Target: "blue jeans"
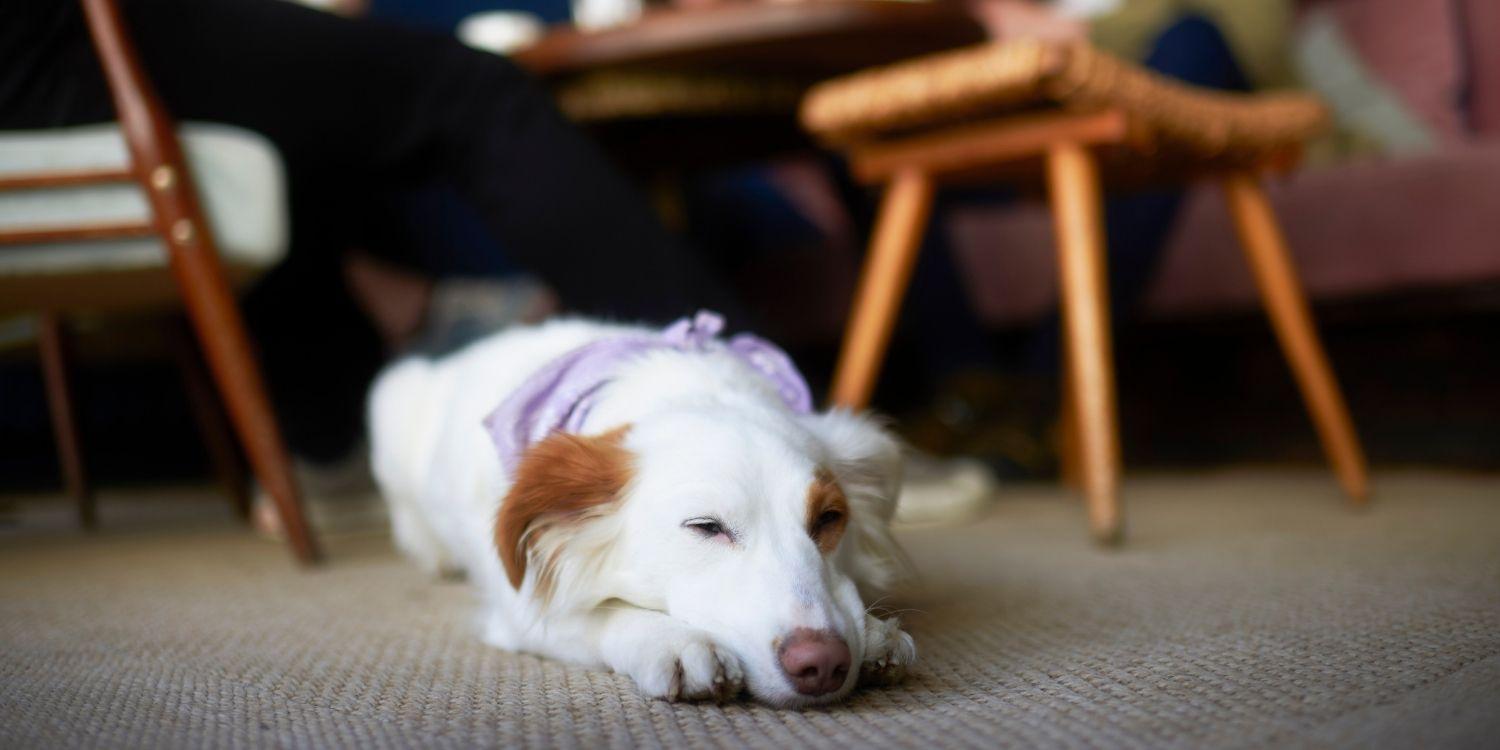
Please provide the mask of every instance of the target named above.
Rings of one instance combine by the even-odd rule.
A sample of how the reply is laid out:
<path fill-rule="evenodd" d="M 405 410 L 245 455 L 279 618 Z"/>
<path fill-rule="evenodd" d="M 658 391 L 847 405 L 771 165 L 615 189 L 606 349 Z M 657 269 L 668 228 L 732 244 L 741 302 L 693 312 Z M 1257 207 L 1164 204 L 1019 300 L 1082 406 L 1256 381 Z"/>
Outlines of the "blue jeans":
<path fill-rule="evenodd" d="M 920 332 L 921 348 L 937 378 L 957 371 L 996 366 L 987 336 L 970 308 L 939 219 L 931 223 L 914 277 L 906 323 Z M 1155 272 L 1162 248 L 1178 213 L 1183 191 L 1175 188 L 1109 198 L 1105 206 L 1112 321 L 1117 325 L 1135 311 Z M 1250 88 L 1218 26 L 1199 14 L 1182 15 L 1158 36 L 1142 65 L 1160 74 L 1208 89 L 1244 91 Z M 1060 319 L 1055 311 L 1042 322 L 1028 344 L 1022 366 L 1036 374 L 1056 374 L 1059 362 Z M 938 217 L 954 204 L 1015 199 L 1008 190 L 953 194 L 941 201 L 934 213 Z"/>

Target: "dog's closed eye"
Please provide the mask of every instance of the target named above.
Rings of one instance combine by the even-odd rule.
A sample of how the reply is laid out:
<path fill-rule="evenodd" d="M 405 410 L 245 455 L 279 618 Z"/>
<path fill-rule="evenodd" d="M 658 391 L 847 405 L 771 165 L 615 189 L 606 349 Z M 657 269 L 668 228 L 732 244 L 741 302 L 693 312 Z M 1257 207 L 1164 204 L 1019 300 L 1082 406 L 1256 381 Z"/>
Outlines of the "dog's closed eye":
<path fill-rule="evenodd" d="M 820 515 L 816 520 L 812 529 L 814 536 L 842 522 L 844 518 L 844 514 L 840 511 L 836 510 L 827 510 Z"/>
<path fill-rule="evenodd" d="M 820 468 L 809 488 L 807 499 L 807 534 L 824 554 L 830 553 L 837 547 L 848 521 L 848 503 L 843 493 L 830 472 Z"/>
<path fill-rule="evenodd" d="M 682 526 L 696 533 L 705 539 L 714 539 L 722 537 L 725 541 L 732 541 L 732 535 L 722 522 L 714 518 L 702 517 L 696 517 L 683 522 Z"/>

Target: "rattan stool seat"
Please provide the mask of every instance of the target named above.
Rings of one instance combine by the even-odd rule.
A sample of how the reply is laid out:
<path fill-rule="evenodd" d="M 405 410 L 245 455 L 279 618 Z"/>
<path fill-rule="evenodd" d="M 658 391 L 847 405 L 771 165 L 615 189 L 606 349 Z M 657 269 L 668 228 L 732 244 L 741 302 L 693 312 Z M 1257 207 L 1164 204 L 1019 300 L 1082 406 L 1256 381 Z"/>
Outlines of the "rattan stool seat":
<path fill-rule="evenodd" d="M 971 47 L 923 57 L 826 81 L 810 90 L 801 107 L 802 125 L 827 145 L 847 147 L 993 116 L 1042 108 L 1060 108 L 1074 113 L 1118 109 L 1129 119 L 1130 143 L 1152 154 L 1164 150 L 1219 161 L 1258 161 L 1269 153 L 1296 147 L 1328 125 L 1327 111 L 1315 97 L 1294 93 L 1237 94 L 1211 91 L 1179 83 L 1097 50 L 1085 43 L 1060 43 L 1024 40 Z"/>

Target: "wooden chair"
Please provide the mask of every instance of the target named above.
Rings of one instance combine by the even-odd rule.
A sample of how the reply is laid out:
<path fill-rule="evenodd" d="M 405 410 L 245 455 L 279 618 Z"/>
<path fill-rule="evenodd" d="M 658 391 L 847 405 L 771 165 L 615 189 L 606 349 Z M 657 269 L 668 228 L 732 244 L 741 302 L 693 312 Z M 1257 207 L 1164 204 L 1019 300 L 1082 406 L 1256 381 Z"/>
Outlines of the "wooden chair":
<path fill-rule="evenodd" d="M 1104 177 L 1123 184 L 1205 178 L 1219 181 L 1264 304 L 1336 474 L 1350 498 L 1363 503 L 1367 492 L 1366 466 L 1355 430 L 1323 349 L 1259 174 L 1292 166 L 1303 142 L 1326 125 L 1326 112 L 1317 100 L 1294 94 L 1235 95 L 1187 87 L 1101 53 L 1085 44 L 1022 41 L 960 49 L 832 80 L 813 88 L 802 103 L 801 121 L 818 139 L 846 153 L 856 180 L 886 187 L 835 376 L 831 401 L 856 409 L 870 398 L 914 263 L 937 185 L 1043 177 L 1056 227 L 1065 344 L 1062 447 L 1064 470 L 1079 472 L 1093 535 L 1105 543 L 1120 539 L 1122 518 L 1117 496 L 1120 463 L 1100 194 Z"/>
<path fill-rule="evenodd" d="M 92 499 L 82 461 L 74 404 L 68 388 L 64 315 L 76 309 L 145 305 L 180 298 L 233 426 L 256 478 L 274 500 L 296 559 L 309 564 L 320 554 L 304 517 L 293 471 L 226 273 L 171 120 L 143 72 L 114 0 L 82 0 L 91 37 L 100 57 L 129 155 L 126 166 L 0 175 L 0 190 L 53 191 L 133 182 L 147 198 L 148 220 L 16 227 L 0 230 L 0 259 L 45 265 L 45 248 L 80 243 L 101 243 L 85 284 L 78 283 L 78 269 L 51 268 L 31 276 L 10 272 L 0 280 L 0 312 L 28 310 L 42 312 L 38 339 L 67 488 L 79 501 L 84 522 L 92 522 Z M 211 454 L 224 470 L 233 445 L 213 423 L 215 395 L 205 376 L 194 376 L 196 359 L 190 355 L 186 390 L 204 424 Z M 108 243 L 137 242 L 120 250 L 124 255 L 140 250 L 139 238 L 155 236 L 166 249 L 147 250 L 154 263 L 121 265 Z M 106 287 L 118 292 L 117 299 L 103 303 L 98 292 Z"/>

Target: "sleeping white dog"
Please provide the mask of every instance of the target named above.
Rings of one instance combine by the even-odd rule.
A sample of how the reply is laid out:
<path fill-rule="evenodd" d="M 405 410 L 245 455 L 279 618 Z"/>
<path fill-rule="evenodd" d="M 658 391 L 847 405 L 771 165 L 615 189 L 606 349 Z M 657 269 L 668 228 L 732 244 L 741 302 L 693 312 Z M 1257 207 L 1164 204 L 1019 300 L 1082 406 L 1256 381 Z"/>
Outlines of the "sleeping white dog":
<path fill-rule="evenodd" d="M 905 568 L 888 528 L 900 486 L 900 451 L 892 438 L 868 418 L 842 411 L 813 414 L 806 383 L 782 351 L 755 336 L 717 337 L 723 321 L 709 312 L 661 330 L 574 320 L 503 331 L 441 360 L 408 359 L 389 368 L 374 385 L 370 407 L 373 468 L 391 510 L 395 543 L 429 572 L 466 574 L 484 595 L 483 637 L 497 647 L 609 668 L 630 676 L 645 694 L 672 700 L 729 699 L 745 690 L 771 705 L 800 706 L 836 701 L 861 682 L 884 683 L 898 679 L 916 655 L 912 640 L 894 621 L 869 614 L 864 599 L 892 582 Z"/>

